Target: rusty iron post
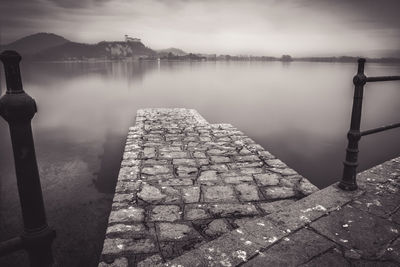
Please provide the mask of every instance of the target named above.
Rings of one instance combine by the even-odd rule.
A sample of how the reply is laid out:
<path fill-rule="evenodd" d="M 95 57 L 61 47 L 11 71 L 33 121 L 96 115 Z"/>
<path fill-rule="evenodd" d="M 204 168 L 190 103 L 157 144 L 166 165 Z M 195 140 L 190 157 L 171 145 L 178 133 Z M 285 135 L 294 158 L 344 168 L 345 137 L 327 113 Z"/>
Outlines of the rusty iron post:
<path fill-rule="evenodd" d="M 0 115 L 8 122 L 10 131 L 15 164 L 18 189 L 24 225 L 24 231 L 21 237 L 23 248 L 27 250 L 29 257 L 30 263 L 32 267 L 41 267 L 52 266 L 53 260 L 51 245 L 55 237 L 55 231 L 50 228 L 47 223 L 39 175 L 36 158 L 31 125 L 31 121 L 37 110 L 35 100 L 23 91 L 19 65 L 21 57 L 16 51 L 5 51 L 0 54 L 0 59 L 3 63 L 5 72 L 7 89 L 6 94 L 0 98 Z"/>
<path fill-rule="evenodd" d="M 355 190 L 358 188 L 356 181 L 356 177 L 358 162 L 358 154 L 359 150 L 358 147 L 359 141 L 361 137 L 360 127 L 362 110 L 362 106 L 364 86 L 366 83 L 366 77 L 364 71 L 365 59 L 361 58 L 358 61 L 358 70 L 356 74 L 353 79 L 354 88 L 354 94 L 352 112 L 350 129 L 347 135 L 348 141 L 348 145 L 346 151 L 346 158 L 344 162 L 344 166 L 342 179 L 338 186 L 344 190 L 350 191 Z"/>

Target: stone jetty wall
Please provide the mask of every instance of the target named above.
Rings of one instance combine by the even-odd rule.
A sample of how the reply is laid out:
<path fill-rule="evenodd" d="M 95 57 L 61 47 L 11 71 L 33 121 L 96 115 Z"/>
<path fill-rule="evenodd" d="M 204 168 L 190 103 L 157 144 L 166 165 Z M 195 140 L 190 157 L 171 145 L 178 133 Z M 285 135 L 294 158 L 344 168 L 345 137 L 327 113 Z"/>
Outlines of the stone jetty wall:
<path fill-rule="evenodd" d="M 256 218 L 273 213 L 318 190 L 307 180 L 230 124 L 210 124 L 194 110 L 184 109 L 144 109 L 137 112 L 136 125 L 130 128 L 122 161 L 103 249 L 100 266 L 152 266 L 175 258 L 240 226 L 240 221 L 246 218 Z"/>

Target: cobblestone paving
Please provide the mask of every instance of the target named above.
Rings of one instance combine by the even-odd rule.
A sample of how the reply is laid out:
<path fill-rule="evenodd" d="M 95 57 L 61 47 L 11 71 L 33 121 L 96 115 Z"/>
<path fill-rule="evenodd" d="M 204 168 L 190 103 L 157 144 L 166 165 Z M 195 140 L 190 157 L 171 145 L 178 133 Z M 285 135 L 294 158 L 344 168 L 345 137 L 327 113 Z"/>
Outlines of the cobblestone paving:
<path fill-rule="evenodd" d="M 335 184 L 314 193 L 284 208 L 279 212 L 262 217 L 240 219 L 239 228 L 182 255 L 165 264 L 160 264 L 156 266 L 177 266 L 184 267 L 207 266 L 243 266 L 247 267 L 286 266 L 400 266 L 400 157 L 377 166 L 358 175 L 359 190 L 348 192 L 341 190 Z M 150 264 L 146 266 L 155 266 Z"/>
<path fill-rule="evenodd" d="M 275 212 L 318 190 L 311 183 L 231 125 L 227 124 L 208 124 L 195 110 L 181 109 L 146 109 L 137 111 L 136 125 L 130 128 L 124 153 L 104 244 L 100 266 L 151 266 L 174 258 L 189 250 L 196 248 L 238 227 L 241 219 L 261 217 Z"/>

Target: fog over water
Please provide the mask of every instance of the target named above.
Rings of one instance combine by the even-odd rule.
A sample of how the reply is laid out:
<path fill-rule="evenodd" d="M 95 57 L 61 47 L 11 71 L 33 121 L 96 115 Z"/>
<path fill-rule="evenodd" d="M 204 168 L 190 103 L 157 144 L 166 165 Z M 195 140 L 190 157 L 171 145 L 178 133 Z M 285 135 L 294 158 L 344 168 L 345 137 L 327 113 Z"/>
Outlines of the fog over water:
<path fill-rule="evenodd" d="M 149 107 L 183 107 L 196 109 L 210 123 L 231 123 L 319 187 L 324 187 L 338 180 L 341 174 L 346 144 L 346 135 L 349 125 L 353 91 L 352 78 L 356 70 L 356 64 L 335 63 L 273 62 L 121 62 L 49 63 L 24 63 L 21 69 L 25 91 L 37 100 L 38 112 L 32 122 L 39 166 L 49 222 L 58 232 L 55 248 L 58 261 L 73 266 L 95 266 L 101 247 L 116 178 L 128 128 L 133 125 L 137 109 Z M 21 223 L 10 140 L 6 122 L 0 120 L 0 235 L 2 240 L 15 235 L 21 231 Z M 399 121 L 400 107 L 399 103 L 400 95 L 399 84 L 395 82 L 367 84 L 365 93 L 362 128 L 365 129 Z M 399 130 L 392 130 L 387 132 L 363 138 L 360 145 L 360 171 L 399 155 L 400 147 Z M 371 76 L 400 74 L 400 65 L 367 64 L 366 74 Z"/>

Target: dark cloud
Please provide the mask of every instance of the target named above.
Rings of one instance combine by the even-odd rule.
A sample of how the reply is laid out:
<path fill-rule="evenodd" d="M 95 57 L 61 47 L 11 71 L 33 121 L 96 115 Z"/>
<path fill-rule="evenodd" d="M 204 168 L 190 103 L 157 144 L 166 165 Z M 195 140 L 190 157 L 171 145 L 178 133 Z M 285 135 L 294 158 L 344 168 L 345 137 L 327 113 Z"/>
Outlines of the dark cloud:
<path fill-rule="evenodd" d="M 142 38 L 149 45 L 158 48 L 176 46 L 192 51 L 225 53 L 274 53 L 278 55 L 283 52 L 304 54 L 311 53 L 324 53 L 341 54 L 347 51 L 357 52 L 360 47 L 367 50 L 400 50 L 400 17 L 398 13 L 400 6 L 400 0 L 236 0 L 89 0 L 0 0 L 0 30 L 3 43 L 10 42 L 18 38 L 37 32 L 51 32 L 62 35 L 68 39 L 84 42 L 97 42 L 103 40 L 119 40 L 125 33 Z"/>
<path fill-rule="evenodd" d="M 400 30 L 400 0 L 334 0 L 336 1 L 328 0 L 303 0 L 298 2 L 309 8 L 316 8 L 321 12 L 335 12 L 339 18 L 344 16 L 356 23 L 360 23 L 372 27 L 383 27 L 396 28 Z"/>
<path fill-rule="evenodd" d="M 45 0 L 48 2 L 56 5 L 60 7 L 73 9 L 76 8 L 89 8 L 92 6 L 99 5 L 112 0 L 78 0 L 80 1 L 74 0 Z"/>

